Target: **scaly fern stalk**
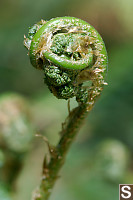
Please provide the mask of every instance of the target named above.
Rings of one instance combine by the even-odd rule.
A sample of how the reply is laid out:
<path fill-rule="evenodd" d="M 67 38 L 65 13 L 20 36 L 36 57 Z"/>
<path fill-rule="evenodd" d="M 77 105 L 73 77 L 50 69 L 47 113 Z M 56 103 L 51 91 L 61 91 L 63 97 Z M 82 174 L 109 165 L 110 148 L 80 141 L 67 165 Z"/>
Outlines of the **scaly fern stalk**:
<path fill-rule="evenodd" d="M 25 36 L 24 44 L 29 52 L 31 64 L 36 68 L 43 70 L 45 75 L 44 80 L 51 92 L 59 99 L 69 99 L 75 96 L 78 103 L 78 106 L 70 112 L 64 124 L 61 134 L 61 139 L 56 147 L 51 147 L 48 143 L 51 156 L 50 160 L 48 163 L 45 156 L 43 167 L 43 172 L 40 185 L 34 193 L 33 200 L 47 200 L 49 197 L 54 184 L 58 177 L 58 173 L 64 162 L 66 154 L 85 118 L 94 105 L 96 99 L 100 94 L 105 84 L 105 76 L 107 69 L 107 52 L 103 41 L 101 37 L 95 29 L 85 21 L 72 17 L 62 17 L 53 19 L 47 22 L 42 20 L 29 29 L 28 37 Z"/>

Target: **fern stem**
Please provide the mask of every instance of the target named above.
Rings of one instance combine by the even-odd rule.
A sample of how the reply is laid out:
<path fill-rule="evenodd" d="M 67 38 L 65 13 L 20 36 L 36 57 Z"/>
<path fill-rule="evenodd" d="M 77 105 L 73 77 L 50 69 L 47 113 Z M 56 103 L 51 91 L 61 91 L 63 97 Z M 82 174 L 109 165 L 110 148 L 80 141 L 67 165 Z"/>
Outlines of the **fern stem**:
<path fill-rule="evenodd" d="M 33 196 L 33 200 L 48 200 L 50 196 L 51 192 L 52 189 L 58 177 L 59 172 L 64 163 L 66 156 L 67 153 L 77 134 L 83 123 L 89 111 L 92 109 L 93 105 L 91 103 L 89 107 L 88 104 L 80 104 L 79 106 L 72 110 L 69 114 L 67 123 L 65 125 L 65 129 L 63 129 L 61 133 L 62 135 L 60 140 L 56 148 L 54 149 L 51 148 L 51 159 L 49 163 L 47 165 L 46 161 L 46 157 L 45 156 L 43 168 L 43 173 L 41 183 L 39 188 L 35 191 Z"/>
<path fill-rule="evenodd" d="M 104 85 L 106 85 L 105 78 L 107 70 L 107 52 L 103 40 L 99 34 L 91 25 L 84 21 L 73 17 L 61 17 L 55 18 L 47 22 L 42 20 L 29 29 L 28 37 L 24 39 L 24 46 L 28 49 L 31 63 L 35 68 L 43 70 L 45 75 L 45 82 L 52 93 L 59 99 L 68 99 L 76 97 L 76 100 L 79 104 L 79 106 L 72 110 L 65 122 L 61 134 L 61 138 L 57 146 L 53 148 L 48 143 L 51 156 L 50 160 L 48 163 L 46 157 L 44 158 L 43 173 L 40 186 L 34 193 L 33 200 L 48 200 L 52 189 L 58 177 L 59 171 L 64 163 L 67 152 L 83 122 L 86 116 L 93 106 L 96 98 L 100 95 Z M 85 85 L 86 81 L 90 81 L 90 84 Z"/>

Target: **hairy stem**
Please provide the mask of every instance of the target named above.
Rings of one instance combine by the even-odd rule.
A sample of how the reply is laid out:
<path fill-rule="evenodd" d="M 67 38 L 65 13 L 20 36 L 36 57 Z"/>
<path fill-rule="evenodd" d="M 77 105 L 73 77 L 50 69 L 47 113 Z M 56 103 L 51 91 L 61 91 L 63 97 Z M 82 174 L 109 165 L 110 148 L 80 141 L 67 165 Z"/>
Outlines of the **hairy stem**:
<path fill-rule="evenodd" d="M 90 104 L 88 107 L 88 104 L 81 104 L 70 112 L 68 118 L 68 120 L 65 125 L 65 129 L 61 129 L 63 130 L 61 132 L 62 136 L 56 148 L 54 149 L 51 148 L 51 159 L 49 163 L 47 165 L 46 160 L 46 158 L 44 159 L 43 172 L 41 183 L 39 188 L 35 191 L 33 196 L 33 200 L 48 200 L 51 193 L 51 191 L 58 177 L 58 175 L 59 171 L 64 163 L 67 151 L 69 150 L 70 146 L 74 140 L 76 135 L 77 135 L 78 130 L 81 128 L 82 124 L 88 113 L 92 108 L 93 104 Z"/>

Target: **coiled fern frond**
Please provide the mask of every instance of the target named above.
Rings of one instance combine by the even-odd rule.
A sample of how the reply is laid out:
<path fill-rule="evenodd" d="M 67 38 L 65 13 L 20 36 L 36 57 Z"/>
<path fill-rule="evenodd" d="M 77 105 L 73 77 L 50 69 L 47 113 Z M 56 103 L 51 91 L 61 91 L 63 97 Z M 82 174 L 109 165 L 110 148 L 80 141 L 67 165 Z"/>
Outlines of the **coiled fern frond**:
<path fill-rule="evenodd" d="M 30 28 L 27 39 L 25 35 L 24 44 L 28 50 L 31 63 L 35 68 L 43 70 L 45 76 L 44 80 L 51 92 L 59 99 L 69 99 L 75 96 L 79 105 L 71 111 L 69 111 L 69 115 L 63 125 L 61 133 L 61 138 L 56 147 L 52 147 L 48 144 L 49 149 L 50 151 L 51 158 L 48 162 L 45 156 L 44 160 L 42 178 L 40 185 L 35 192 L 33 196 L 33 200 L 46 200 L 50 197 L 51 190 L 58 177 L 58 173 L 64 162 L 66 154 L 84 120 L 88 113 L 92 108 L 95 102 L 97 96 L 99 96 L 105 84 L 105 78 L 107 70 L 107 52 L 103 40 L 97 31 L 89 24 L 83 20 L 72 17 L 59 17 L 46 21 L 42 20 Z"/>
<path fill-rule="evenodd" d="M 107 54 L 105 46 L 103 41 L 101 37 L 97 31 L 93 27 L 83 20 L 72 17 L 62 17 L 60 18 L 55 18 L 47 22 L 43 20 L 35 25 L 29 29 L 29 33 L 27 39 L 26 37 L 24 43 L 28 50 L 31 63 L 35 68 L 42 69 L 45 75 L 45 82 L 48 86 L 51 92 L 58 98 L 64 99 L 68 99 L 75 96 L 78 102 L 84 103 L 89 101 L 91 97 L 94 98 L 99 94 L 102 89 L 104 84 L 106 84 L 104 80 L 107 69 Z M 86 81 L 90 81 L 89 85 L 85 84 Z"/>

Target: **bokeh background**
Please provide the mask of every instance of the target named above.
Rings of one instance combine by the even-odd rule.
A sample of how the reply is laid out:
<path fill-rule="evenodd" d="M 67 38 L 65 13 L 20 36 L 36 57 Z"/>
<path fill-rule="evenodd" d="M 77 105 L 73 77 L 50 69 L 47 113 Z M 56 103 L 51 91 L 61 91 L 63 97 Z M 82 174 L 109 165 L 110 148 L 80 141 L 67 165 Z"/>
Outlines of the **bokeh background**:
<path fill-rule="evenodd" d="M 88 117 L 82 129 L 76 139 L 67 157 L 66 163 L 61 172 L 61 177 L 55 187 L 50 200 L 55 200 L 59 199 L 66 200 L 78 200 L 82 199 L 87 200 L 89 199 L 94 200 L 99 199 L 118 200 L 119 193 L 118 188 L 119 183 L 133 183 L 133 164 L 132 160 L 133 146 L 133 50 L 133 0 L 127 0 L 64 0 L 0 0 L 0 92 L 1 98 L 6 92 L 6 100 L 9 92 L 24 97 L 28 103 L 28 109 L 30 109 L 31 116 L 29 121 L 21 121 L 21 123 L 30 123 L 31 131 L 34 136 L 37 133 L 45 135 L 52 144 L 56 144 L 59 138 L 59 132 L 61 128 L 61 123 L 68 113 L 67 108 L 67 102 L 63 100 L 57 100 L 49 91 L 43 81 L 43 74 L 31 66 L 26 50 L 23 46 L 23 37 L 28 31 L 28 27 L 43 19 L 48 20 L 54 17 L 65 16 L 72 16 L 80 18 L 86 21 L 95 27 L 102 36 L 107 48 L 109 61 L 107 78 L 108 86 L 106 86 L 94 108 Z M 18 159 L 17 164 L 19 171 L 11 165 L 7 165 L 9 169 L 10 173 L 5 170 L 0 173 L 0 200 L 30 200 L 32 192 L 39 182 L 41 174 L 41 167 L 44 154 L 48 150 L 43 138 L 34 138 L 30 150 L 26 150 L 26 153 L 13 156 L 11 160 Z M 10 95 L 8 103 L 2 105 L 0 109 L 4 109 L 8 116 L 8 105 L 14 96 Z M 77 104 L 72 99 L 71 108 Z M 8 180 L 8 175 L 18 173 Z M 20 157 L 23 157 L 22 162 L 20 168 Z M 7 152 L 4 156 L 7 158 L 9 155 Z M 12 132 L 20 130 L 15 128 Z M 13 179 L 13 184 L 10 188 L 10 186 Z M 15 115 L 13 111 L 11 117 Z M 1 160 L 4 158 L 0 154 Z M 3 178 L 3 173 L 7 174 Z M 18 127 L 21 127 L 18 122 Z M 3 119 L 1 114 L 0 118 Z"/>

